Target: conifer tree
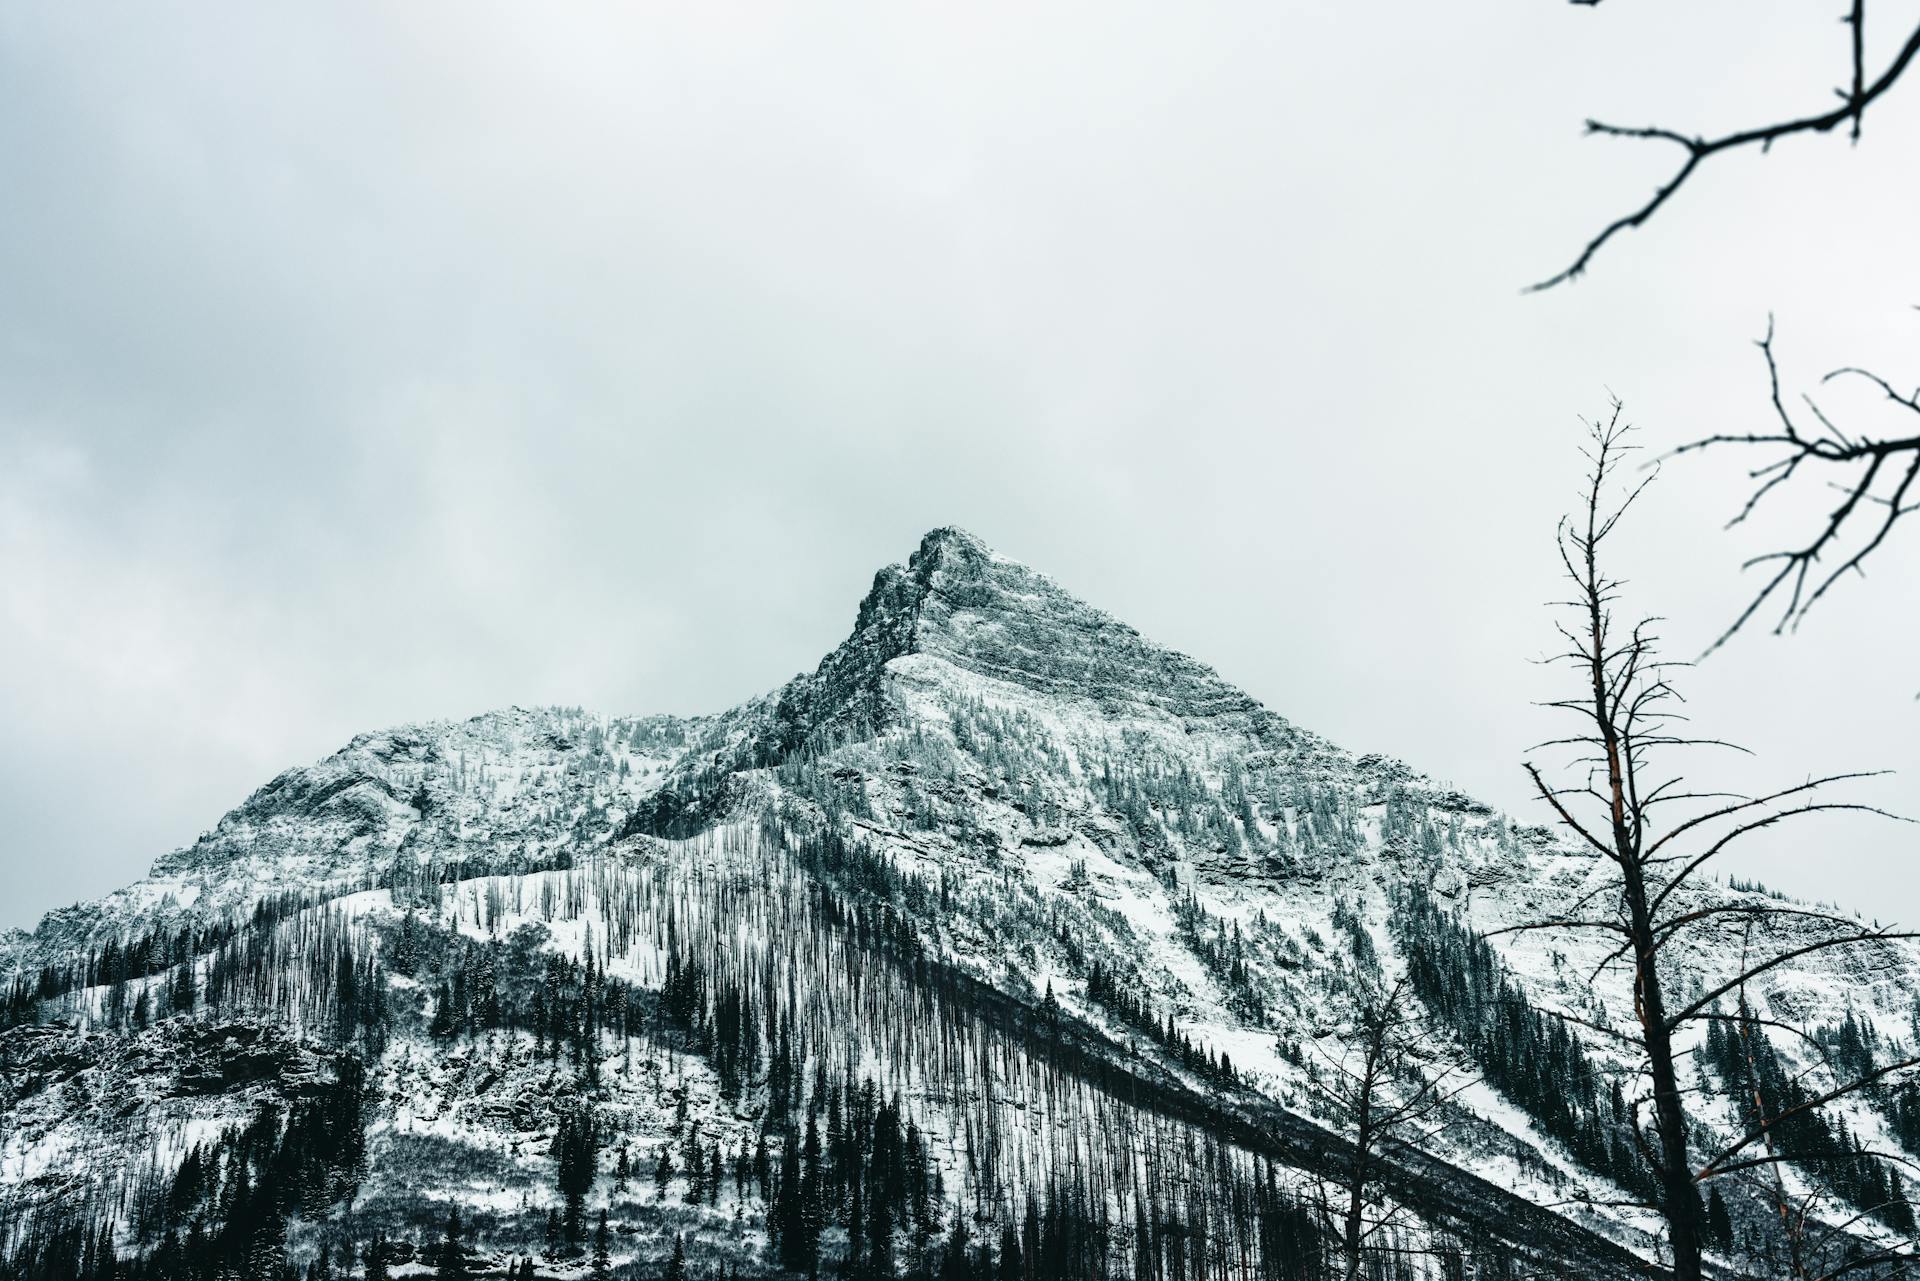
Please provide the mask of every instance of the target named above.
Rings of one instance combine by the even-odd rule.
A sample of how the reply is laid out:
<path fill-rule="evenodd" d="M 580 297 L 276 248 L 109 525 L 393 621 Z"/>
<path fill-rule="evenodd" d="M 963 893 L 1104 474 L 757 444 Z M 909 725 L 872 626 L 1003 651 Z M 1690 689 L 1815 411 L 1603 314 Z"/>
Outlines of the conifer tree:
<path fill-rule="evenodd" d="M 435 1277 L 443 1281 L 464 1281 L 470 1274 L 463 1236 L 464 1230 L 457 1206 L 449 1209 L 444 1228 L 443 1237 L 438 1249 Z"/>
<path fill-rule="evenodd" d="M 611 1276 L 611 1266 L 609 1250 L 610 1241 L 607 1211 L 603 1208 L 600 1212 L 594 1234 L 594 1238 L 591 1274 L 595 1281 L 607 1281 Z"/>
<path fill-rule="evenodd" d="M 654 1182 L 658 1196 L 664 1198 L 675 1172 L 670 1153 L 667 1147 L 663 1145 L 660 1149 L 654 1172 Z"/>

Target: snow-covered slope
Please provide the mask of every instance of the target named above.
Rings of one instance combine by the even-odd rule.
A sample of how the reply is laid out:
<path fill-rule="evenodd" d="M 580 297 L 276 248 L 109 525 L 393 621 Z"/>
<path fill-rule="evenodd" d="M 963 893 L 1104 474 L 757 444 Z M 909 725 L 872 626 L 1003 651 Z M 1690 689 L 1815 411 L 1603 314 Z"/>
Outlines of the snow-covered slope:
<path fill-rule="evenodd" d="M 262 902 L 289 897 L 302 902 L 395 879 L 441 879 L 456 872 L 546 866 L 603 842 L 703 724 L 671 717 L 602 718 L 571 709 L 517 707 L 455 723 L 407 726 L 360 736 L 323 761 L 286 771 L 265 785 L 190 846 L 159 858 L 147 878 L 103 899 L 51 912 L 31 936 L 16 931 L 0 937 L 0 955 L 28 965 L 116 933 L 242 917 Z"/>
<path fill-rule="evenodd" d="M 1649 1217 L 1629 1208 L 1637 1168 L 1626 1127 L 1637 1087 L 1611 1038 L 1553 1018 L 1491 1029 L 1494 987 L 1593 1024 L 1626 1007 L 1586 940 L 1533 934 L 1473 937 L 1547 915 L 1599 883 L 1599 861 L 1387 758 L 1348 754 L 961 531 L 945 529 L 876 577 L 848 639 L 810 672 L 737 709 L 692 721 L 523 709 L 363 736 L 322 762 L 282 774 L 140 883 L 0 942 L 14 992 L 0 1046 L 0 1254 L 56 1274 L 108 1225 L 121 1253 L 221 1251 L 253 1268 L 359 1253 L 378 1231 L 396 1268 L 418 1267 L 455 1207 L 477 1265 L 567 1276 L 591 1272 L 600 1212 L 612 1263 L 662 1267 L 676 1246 L 754 1275 L 806 1264 L 800 1238 L 865 1275 L 907 1274 L 1015 1249 L 1077 1273 L 1175 1275 L 1196 1265 L 1313 1276 L 1319 1180 L 1339 1156 L 1323 1088 L 1359 992 L 1410 971 L 1459 985 L 1474 954 L 1480 1004 L 1420 988 L 1438 1037 L 1432 1070 L 1485 1077 L 1459 1096 L 1447 1129 L 1390 1175 L 1406 1214 L 1381 1238 L 1383 1265 L 1439 1276 L 1460 1257 L 1492 1276 L 1522 1260 L 1562 1275 L 1633 1275 L 1658 1253 Z M 1771 1017 L 1811 1029 L 1850 1014 L 1883 1045 L 1913 1040 L 1915 950 L 1889 941 L 1776 970 L 1748 998 Z M 1732 924 L 1676 960 L 1677 982 L 1712 982 L 1744 943 Z M 1884 1135 L 1884 1099 L 1849 1111 L 1855 1134 Z"/>

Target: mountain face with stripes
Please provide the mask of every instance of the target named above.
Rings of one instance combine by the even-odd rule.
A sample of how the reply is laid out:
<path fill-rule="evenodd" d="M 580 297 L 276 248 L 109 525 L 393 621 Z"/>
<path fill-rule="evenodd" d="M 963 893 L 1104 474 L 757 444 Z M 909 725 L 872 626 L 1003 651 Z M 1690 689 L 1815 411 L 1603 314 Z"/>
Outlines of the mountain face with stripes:
<path fill-rule="evenodd" d="M 282 773 L 138 883 L 0 941 L 0 1275 L 23 1278 L 793 1276 L 911 1277 L 1314 1278 L 1347 1275 L 1340 1207 L 1353 1165 L 1354 1099 L 1343 1089 L 1361 1009 L 1399 987 L 1419 1045 L 1390 1089 L 1445 1095 L 1416 1136 L 1399 1136 L 1368 1173 L 1364 1275 L 1379 1277 L 1657 1276 L 1659 1259 L 1635 1065 L 1606 1030 L 1629 1000 L 1591 940 L 1502 931 L 1605 889 L 1601 861 L 1395 760 L 1344 751 L 963 532 L 943 528 L 874 579 L 847 639 L 808 673 L 731 711 L 689 719 L 522 708 L 363 735 L 321 762 Z M 1803 1035 L 1768 1047 L 1785 1077 L 1815 1070 L 1808 1044 L 1871 1060 L 1915 1039 L 1916 951 L 1892 940 L 1769 972 L 1748 1002 Z M 1848 1101 L 1837 1123 L 1855 1146 L 1914 1146 L 1920 1108 L 1887 1091 Z M 1760 1191 L 1733 1186 L 1714 1206 L 1717 1258 L 1733 1268 L 1775 1212 Z M 1699 1045 L 1685 1067 L 1709 1136 L 1739 1123 L 1723 1045 Z M 1899 1230 L 1874 1195 L 1810 1164 L 1787 1178 L 1859 1204 L 1866 1233 Z M 1728 972 L 1743 941 L 1730 932 L 1673 958 L 1682 988 Z M 1763 893 L 1703 885 L 1703 907 Z"/>

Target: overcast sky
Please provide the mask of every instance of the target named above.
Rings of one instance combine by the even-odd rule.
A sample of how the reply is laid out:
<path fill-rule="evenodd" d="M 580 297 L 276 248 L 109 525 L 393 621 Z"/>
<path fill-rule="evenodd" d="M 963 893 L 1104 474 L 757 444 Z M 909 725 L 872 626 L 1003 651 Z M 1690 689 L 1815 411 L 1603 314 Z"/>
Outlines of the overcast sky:
<path fill-rule="evenodd" d="M 1752 345 L 1773 310 L 1792 386 L 1845 362 L 1920 381 L 1919 84 L 1874 109 L 1862 144 L 1805 139 L 1717 163 L 1574 288 L 1520 296 L 1667 173 L 1674 154 L 1580 135 L 1585 115 L 1711 130 L 1829 104 L 1846 49 L 1832 6 L 1727 0 L 1683 6 L 1353 3 L 744 6 L 676 5 L 4 6 L 0 22 L 0 926 L 130 881 L 278 771 L 375 727 L 520 703 L 570 703 L 614 713 L 718 711 L 806 669 L 845 634 L 872 574 L 937 524 L 959 524 L 1354 750 L 1386 751 L 1531 818 L 1518 761 L 1552 727 L 1536 709 L 1553 592 L 1550 532 L 1577 479 L 1577 420 L 1620 394 L 1650 447 L 1766 424 L 1763 368 Z M 1920 811 L 1919 529 L 1787 641 L 1748 636 L 1685 679 L 1699 725 L 1756 749 L 1742 776 L 1755 787 L 1839 767 L 1901 770 L 1865 794 Z M 1728 535 L 1740 458 L 1669 465 L 1624 549 L 1640 600 L 1690 655 L 1743 603 L 1738 561 L 1822 510 L 1811 491 L 1781 504 L 1779 524 Z M 1920 830 L 1863 822 L 1802 829 L 1741 865 L 1774 884 L 1920 923 Z M 1869 422 L 1871 402 L 1835 392 L 1834 408 Z"/>

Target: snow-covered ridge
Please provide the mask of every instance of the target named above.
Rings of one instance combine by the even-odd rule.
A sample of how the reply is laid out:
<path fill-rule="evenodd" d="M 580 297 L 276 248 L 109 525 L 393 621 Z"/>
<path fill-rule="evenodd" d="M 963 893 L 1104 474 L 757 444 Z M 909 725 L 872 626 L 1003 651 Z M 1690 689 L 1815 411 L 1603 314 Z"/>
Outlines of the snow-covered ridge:
<path fill-rule="evenodd" d="M 0 937 L 0 968 L 37 966 L 67 949 L 95 944 L 114 935 L 163 925 L 243 918 L 259 903 L 285 897 L 307 900 L 459 864 L 476 872 L 542 866 L 605 842 L 614 827 L 653 786 L 704 722 L 673 717 L 607 718 L 572 709 L 515 707 L 458 721 L 408 725 L 359 736 L 324 760 L 285 771 L 259 789 L 190 846 L 159 857 L 147 878 L 100 900 L 55 910 L 33 932 L 11 931 Z"/>

